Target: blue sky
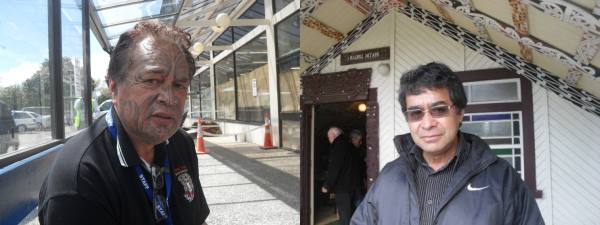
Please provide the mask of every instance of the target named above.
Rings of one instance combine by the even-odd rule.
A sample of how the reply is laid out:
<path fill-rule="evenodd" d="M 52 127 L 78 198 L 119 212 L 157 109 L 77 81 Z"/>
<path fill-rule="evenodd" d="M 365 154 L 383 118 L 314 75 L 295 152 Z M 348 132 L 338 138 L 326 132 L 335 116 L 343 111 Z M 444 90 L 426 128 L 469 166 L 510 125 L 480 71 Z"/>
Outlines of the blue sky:
<path fill-rule="evenodd" d="M 24 81 L 40 68 L 40 64 L 48 57 L 48 51 L 47 0 L 0 0 L 0 87 L 5 87 Z M 81 13 L 74 0 L 68 1 L 62 0 L 62 7 L 63 57 L 82 58 L 81 21 Z M 92 77 L 95 79 L 101 79 L 104 75 L 108 62 L 108 54 L 104 52 L 98 43 L 93 34 L 91 34 L 91 43 Z"/>

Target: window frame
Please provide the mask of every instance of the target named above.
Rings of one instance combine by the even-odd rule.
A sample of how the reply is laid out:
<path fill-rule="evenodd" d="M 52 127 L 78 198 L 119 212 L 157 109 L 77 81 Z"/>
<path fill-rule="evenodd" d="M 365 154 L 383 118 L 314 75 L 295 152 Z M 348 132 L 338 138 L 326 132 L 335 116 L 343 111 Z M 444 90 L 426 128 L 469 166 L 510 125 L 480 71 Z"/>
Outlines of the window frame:
<path fill-rule="evenodd" d="M 49 71 L 50 105 L 42 107 L 50 107 L 49 113 L 52 125 L 50 131 L 51 139 L 30 147 L 23 148 L 13 152 L 0 155 L 0 168 L 2 168 L 66 142 L 69 138 L 78 134 L 81 130 L 75 132 L 66 137 L 65 133 L 63 79 L 62 63 L 63 53 L 62 40 L 63 36 L 62 31 L 62 4 L 60 0 L 49 0 L 47 7 L 48 14 L 47 17 L 48 56 Z M 90 59 L 90 28 L 94 29 L 90 25 L 89 0 L 80 0 L 82 21 L 81 27 L 82 31 L 82 68 L 84 79 L 84 90 L 82 98 L 85 103 L 84 114 L 88 127 L 93 123 L 92 116 L 92 101 L 91 97 L 92 89 L 92 85 Z"/>
<path fill-rule="evenodd" d="M 543 192 L 537 189 L 536 176 L 535 153 L 535 140 L 533 118 L 533 107 L 532 86 L 531 82 L 524 77 L 518 75 L 504 68 L 490 69 L 455 72 L 463 83 L 480 82 L 493 82 L 496 80 L 515 79 L 519 79 L 520 83 L 519 87 L 521 102 L 510 102 L 475 104 L 470 104 L 466 106 L 465 113 L 509 112 L 510 111 L 521 111 L 522 142 L 523 146 L 521 151 L 523 162 L 522 172 L 525 184 L 533 194 L 535 198 L 542 198 Z"/>

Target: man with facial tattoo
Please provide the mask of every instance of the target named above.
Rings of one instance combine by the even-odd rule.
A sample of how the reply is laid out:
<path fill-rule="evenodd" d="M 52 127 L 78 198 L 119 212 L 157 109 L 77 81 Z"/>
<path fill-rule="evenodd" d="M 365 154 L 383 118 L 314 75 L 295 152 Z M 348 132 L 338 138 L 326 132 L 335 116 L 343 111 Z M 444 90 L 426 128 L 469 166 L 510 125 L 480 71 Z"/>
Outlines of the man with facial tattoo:
<path fill-rule="evenodd" d="M 197 157 L 195 153 L 193 140 L 178 127 L 181 122 L 189 84 L 195 71 L 194 59 L 188 50 L 191 44 L 189 35 L 177 28 L 152 21 L 139 23 L 132 29 L 122 34 L 111 55 L 107 78 L 114 105 L 106 115 L 96 120 L 88 129 L 69 139 L 49 172 L 40 192 L 39 207 L 39 220 L 41 225 L 71 224 L 134 225 L 138 224 L 193 225 L 203 224 L 209 212 L 199 179 Z"/>

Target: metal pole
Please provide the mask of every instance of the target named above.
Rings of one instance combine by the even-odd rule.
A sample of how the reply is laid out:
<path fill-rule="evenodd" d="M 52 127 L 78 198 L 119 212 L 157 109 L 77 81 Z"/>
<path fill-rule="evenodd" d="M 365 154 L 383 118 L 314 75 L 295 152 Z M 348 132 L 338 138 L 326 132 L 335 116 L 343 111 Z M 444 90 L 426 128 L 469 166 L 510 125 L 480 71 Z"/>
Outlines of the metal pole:
<path fill-rule="evenodd" d="M 89 0 L 82 0 L 82 19 L 83 47 L 83 63 L 84 87 L 83 100 L 85 104 L 84 115 L 88 126 L 92 125 L 92 113 L 93 109 L 92 98 L 92 83 L 90 61 L 90 19 L 89 13 L 90 11 Z"/>
<path fill-rule="evenodd" d="M 52 125 L 52 139 L 64 139 L 65 135 L 64 128 L 64 104 L 63 99 L 62 58 L 61 20 L 61 0 L 48 0 L 48 27 L 49 35 L 48 39 L 49 43 L 49 71 L 51 86 L 51 117 L 53 122 Z"/>

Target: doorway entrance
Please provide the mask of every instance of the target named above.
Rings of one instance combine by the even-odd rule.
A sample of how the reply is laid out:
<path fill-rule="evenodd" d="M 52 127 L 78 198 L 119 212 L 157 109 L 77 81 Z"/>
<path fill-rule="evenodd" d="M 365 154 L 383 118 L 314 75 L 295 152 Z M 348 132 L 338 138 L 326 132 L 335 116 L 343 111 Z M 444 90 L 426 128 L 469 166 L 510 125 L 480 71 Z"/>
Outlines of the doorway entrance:
<path fill-rule="evenodd" d="M 328 166 L 329 146 L 326 136 L 327 129 L 332 126 L 338 126 L 346 133 L 356 128 L 363 132 L 367 187 L 374 181 L 379 171 L 378 148 L 378 116 L 377 89 L 369 89 L 371 69 L 362 69 L 326 74 L 317 74 L 301 78 L 303 93 L 301 97 L 301 105 L 302 109 L 301 118 L 301 197 L 300 221 L 302 225 L 319 224 L 327 224 L 336 220 L 334 200 L 320 191 L 324 179 L 323 175 Z M 366 112 L 358 112 L 358 106 L 361 102 L 367 106 Z"/>
<path fill-rule="evenodd" d="M 366 125 L 366 112 L 362 112 L 358 109 L 360 104 L 366 105 L 366 101 L 357 101 L 353 102 L 348 102 L 334 103 L 315 105 L 314 142 L 314 168 L 312 176 L 314 185 L 313 190 L 314 194 L 313 198 L 314 206 L 312 214 L 315 216 L 314 225 L 323 225 L 330 224 L 337 220 L 334 199 L 333 195 L 322 193 L 320 190 L 324 183 L 328 172 L 328 167 L 330 160 L 330 144 L 327 139 L 327 132 L 330 127 L 335 126 L 343 130 L 344 134 L 347 138 L 351 131 L 357 130 L 364 134 Z M 361 157 L 364 163 L 364 144 L 358 147 L 361 152 Z M 356 176 L 364 177 L 367 171 L 360 171 L 365 174 L 356 174 Z"/>

